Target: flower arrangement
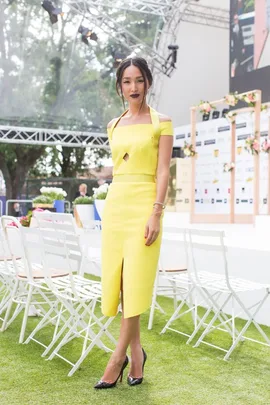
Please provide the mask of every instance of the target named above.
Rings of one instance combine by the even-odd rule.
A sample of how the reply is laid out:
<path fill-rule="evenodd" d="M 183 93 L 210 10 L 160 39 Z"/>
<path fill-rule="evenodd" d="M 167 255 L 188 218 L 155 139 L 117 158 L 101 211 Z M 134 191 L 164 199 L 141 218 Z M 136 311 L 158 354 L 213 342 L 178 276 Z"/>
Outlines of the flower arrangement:
<path fill-rule="evenodd" d="M 64 199 L 67 195 L 67 194 L 62 188 L 54 187 L 42 187 L 40 190 L 41 194 L 44 196 L 50 197 L 53 200 L 51 201 L 58 200 L 64 200 Z"/>
<path fill-rule="evenodd" d="M 93 196 L 94 199 L 103 200 L 105 200 L 106 199 L 109 188 L 109 184 L 108 183 L 104 183 L 97 188 L 93 188 L 94 193 Z"/>
<path fill-rule="evenodd" d="M 235 123 L 236 118 L 237 114 L 236 112 L 230 111 L 230 112 L 226 114 L 226 117 L 232 124 Z"/>
<path fill-rule="evenodd" d="M 251 92 L 244 95 L 242 99 L 247 103 L 249 107 L 254 107 L 256 106 L 257 98 L 257 94 L 255 92 Z"/>
<path fill-rule="evenodd" d="M 33 214 L 34 211 L 43 212 L 44 210 L 39 208 L 35 208 L 37 209 L 28 212 L 26 216 L 23 216 L 19 218 L 19 220 L 20 224 L 24 227 L 30 227 L 30 225 Z M 17 227 L 17 225 L 13 220 L 12 222 L 8 224 L 10 226 Z"/>
<path fill-rule="evenodd" d="M 262 143 L 261 147 L 263 152 L 268 153 L 270 153 L 270 139 L 268 138 L 269 139 L 264 139 L 266 140 Z"/>
<path fill-rule="evenodd" d="M 32 212 L 30 212 L 25 216 L 21 217 L 19 220 L 22 226 L 26 227 L 30 227 L 31 220 L 32 216 Z"/>
<path fill-rule="evenodd" d="M 93 198 L 91 197 L 86 196 L 82 197 L 84 196 L 80 196 L 78 197 L 73 201 L 73 205 L 92 205 L 93 203 Z"/>
<path fill-rule="evenodd" d="M 209 114 L 211 111 L 212 110 L 216 108 L 216 107 L 207 101 L 203 101 L 201 100 L 198 106 L 200 108 L 200 112 L 204 114 Z"/>
<path fill-rule="evenodd" d="M 183 151 L 185 156 L 188 157 L 193 157 L 197 154 L 196 153 L 194 149 L 192 144 L 189 144 L 186 142 L 185 141 Z"/>
<path fill-rule="evenodd" d="M 263 104 L 261 106 L 261 112 L 267 111 L 269 107 L 267 105 Z"/>
<path fill-rule="evenodd" d="M 239 97 L 237 92 L 233 93 L 231 93 L 226 96 L 225 97 L 225 103 L 230 106 L 236 106 L 240 98 Z"/>
<path fill-rule="evenodd" d="M 54 200 L 50 197 L 45 195 L 41 195 L 39 196 L 34 198 L 33 201 L 34 204 L 52 204 Z"/>
<path fill-rule="evenodd" d="M 256 137 L 254 136 L 250 137 L 248 137 L 245 142 L 245 149 L 250 153 L 253 155 L 255 154 L 259 154 L 260 150 L 260 145 Z"/>
<path fill-rule="evenodd" d="M 223 172 L 227 173 L 233 171 L 235 167 L 235 163 L 233 162 L 229 163 L 224 163 L 223 168 Z"/>

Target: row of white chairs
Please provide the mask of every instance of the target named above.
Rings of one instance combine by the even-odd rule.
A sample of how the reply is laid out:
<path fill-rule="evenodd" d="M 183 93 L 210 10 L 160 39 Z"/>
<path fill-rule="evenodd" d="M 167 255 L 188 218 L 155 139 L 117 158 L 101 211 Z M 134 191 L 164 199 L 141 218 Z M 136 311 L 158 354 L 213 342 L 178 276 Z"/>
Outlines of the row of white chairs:
<path fill-rule="evenodd" d="M 114 318 L 107 318 L 102 315 L 100 310 L 101 292 L 101 285 L 99 281 L 94 281 L 84 277 L 82 270 L 84 255 L 72 215 L 68 214 L 35 213 L 36 227 L 24 228 L 15 218 L 7 216 L 1 217 L 0 242 L 1 255 L 0 266 L 0 316 L 2 321 L 1 332 L 5 331 L 13 322 L 22 311 L 23 317 L 20 333 L 19 342 L 27 344 L 32 340 L 44 347 L 43 357 L 49 355 L 49 361 L 58 356 L 73 366 L 68 374 L 70 377 L 80 366 L 82 362 L 94 347 L 96 346 L 107 352 L 112 351 L 107 345 L 107 343 L 114 348 L 116 341 L 108 329 Z M 84 340 L 80 358 L 74 363 L 60 353 L 61 348 L 72 340 L 80 337 Z M 29 311 L 34 305 L 40 316 L 34 330 L 25 338 L 29 316 Z M 40 330 L 49 325 L 53 325 L 51 341 L 48 346 L 37 337 Z M 88 232 L 92 232 L 94 238 L 99 237 L 100 231 L 100 224 L 95 222 Z M 106 345 L 103 341 L 106 336 Z"/>
<path fill-rule="evenodd" d="M 156 279 L 148 327 L 152 329 L 154 313 L 156 309 L 163 311 L 158 302 L 158 294 L 163 292 L 164 288 L 161 282 L 167 281 L 169 291 L 167 295 L 172 296 L 178 302 L 170 318 L 162 330 L 162 334 L 170 330 L 188 337 L 187 344 L 195 341 L 194 347 L 198 347 L 202 343 L 225 352 L 224 360 L 228 360 L 239 343 L 247 339 L 270 347 L 270 339 L 255 319 L 270 296 L 270 285 L 263 284 L 240 278 L 235 277 L 230 274 L 228 263 L 228 250 L 225 243 L 225 236 L 224 231 L 193 229 L 165 228 L 161 253 L 160 267 Z M 179 256 L 182 264 L 172 271 L 162 264 L 167 246 L 173 243 L 175 247 L 175 254 Z M 213 342 L 206 339 L 208 335 L 218 329 L 227 333 L 231 336 L 231 344 L 229 348 L 224 348 L 217 342 Z M 257 302 L 249 307 L 244 302 L 242 294 L 259 294 L 260 297 Z M 185 323 L 178 320 L 188 314 L 191 314 L 193 322 L 193 329 L 190 333 L 184 329 Z M 254 325 L 262 340 L 259 341 L 245 335 L 250 325 Z M 216 273 L 208 271 L 209 261 L 215 262 Z M 235 324 L 238 317 L 245 319 L 244 327 L 240 327 Z"/>
<path fill-rule="evenodd" d="M 74 365 L 67 358 L 63 359 L 73 365 L 69 375 L 73 374 L 90 351 L 94 345 L 109 350 L 100 340 L 104 332 L 114 345 L 115 341 L 107 329 L 112 320 L 97 316 L 95 312 L 99 305 L 101 294 L 100 283 L 88 280 L 83 275 L 84 260 L 86 255 L 77 234 L 73 217 L 69 214 L 35 213 L 37 228 L 22 228 L 16 221 L 17 227 L 11 227 L 10 223 L 15 220 L 11 217 L 2 217 L 4 237 L 0 239 L 4 242 L 3 250 L 10 251 L 4 260 L 0 260 L 0 317 L 4 331 L 23 309 L 24 314 L 20 337 L 20 342 L 28 343 L 32 340 L 46 347 L 43 356 L 50 354 L 49 359 L 58 356 L 63 358 L 59 352 L 62 347 L 75 337 L 80 336 L 84 338 L 83 350 L 80 359 Z M 150 313 L 148 328 L 152 328 L 155 310 L 164 311 L 158 301 L 158 294 L 172 296 L 175 310 L 160 333 L 170 330 L 188 337 L 187 344 L 196 339 L 195 347 L 203 343 L 219 349 L 225 352 L 224 360 L 227 360 L 239 342 L 249 338 L 245 334 L 250 325 L 254 324 L 263 339 L 262 344 L 270 345 L 269 339 L 255 318 L 269 296 L 269 286 L 233 277 L 229 273 L 224 232 L 189 229 L 165 228 L 161 253 L 160 264 L 157 274 Z M 232 337 L 232 343 L 229 350 L 205 340 L 206 336 L 217 329 L 224 331 Z M 25 341 L 24 337 L 30 305 L 35 305 L 43 317 Z M 39 331 L 50 323 L 54 324 L 54 332 L 51 342 L 47 347 L 35 337 Z M 257 304 L 248 309 L 240 297 L 243 292 L 251 294 L 260 289 L 264 294 Z M 179 257 L 178 266 L 167 266 L 167 247 L 171 247 L 175 247 L 173 253 Z M 93 246 L 95 240 L 100 240 L 100 223 L 94 222 L 86 231 L 92 235 Z M 178 320 L 188 314 L 192 316 L 193 330 L 188 332 Z M 14 247 L 14 231 L 24 252 L 20 258 Z M 239 316 L 244 316 L 247 320 L 243 328 L 238 331 L 235 320 Z M 214 261 L 218 272 L 213 274 L 207 270 L 209 260 Z M 89 265 L 100 265 L 100 256 L 96 255 Z M 15 312 L 10 316 L 12 303 L 16 303 Z M 231 316 L 225 313 L 231 303 Z M 59 268 L 55 268 L 58 261 Z"/>

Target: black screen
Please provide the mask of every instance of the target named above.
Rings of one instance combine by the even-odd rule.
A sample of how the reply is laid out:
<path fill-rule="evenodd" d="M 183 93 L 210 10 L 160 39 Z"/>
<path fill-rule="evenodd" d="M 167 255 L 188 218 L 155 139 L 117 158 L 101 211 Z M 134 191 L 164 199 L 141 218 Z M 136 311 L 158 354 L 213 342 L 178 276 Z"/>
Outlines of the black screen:
<path fill-rule="evenodd" d="M 259 0 L 231 0 L 230 19 L 230 92 L 238 91 L 240 93 L 257 89 L 262 90 L 262 94 L 263 102 L 270 101 L 270 37 L 269 33 L 270 23 L 270 0 L 261 1 Z"/>

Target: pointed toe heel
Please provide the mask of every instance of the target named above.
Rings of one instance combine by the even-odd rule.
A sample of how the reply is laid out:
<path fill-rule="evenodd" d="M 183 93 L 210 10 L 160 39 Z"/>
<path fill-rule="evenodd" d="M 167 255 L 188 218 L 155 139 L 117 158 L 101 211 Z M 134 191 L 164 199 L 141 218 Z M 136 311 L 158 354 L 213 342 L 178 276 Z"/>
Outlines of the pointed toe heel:
<path fill-rule="evenodd" d="M 105 381 L 100 380 L 94 387 L 96 389 L 105 389 L 114 388 L 116 385 L 118 381 L 118 379 L 121 383 L 123 378 L 123 373 L 129 362 L 129 360 L 127 356 L 126 357 L 120 372 L 117 378 L 114 382 L 110 383 Z"/>
<path fill-rule="evenodd" d="M 133 377 L 129 375 L 127 378 L 127 382 L 129 386 L 135 386 L 141 384 L 143 381 L 143 377 L 137 378 Z M 142 347 L 143 357 L 142 374 L 143 374 L 144 370 L 145 362 L 146 364 L 147 357 L 146 353 Z"/>

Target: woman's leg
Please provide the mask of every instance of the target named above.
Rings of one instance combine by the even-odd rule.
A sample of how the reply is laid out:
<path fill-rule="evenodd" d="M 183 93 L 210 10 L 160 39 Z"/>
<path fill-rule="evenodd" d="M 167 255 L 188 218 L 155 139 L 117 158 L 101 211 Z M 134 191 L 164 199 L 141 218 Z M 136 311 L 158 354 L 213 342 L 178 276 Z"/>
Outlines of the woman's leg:
<path fill-rule="evenodd" d="M 122 314 L 119 340 L 118 341 L 116 348 L 105 370 L 102 380 L 107 382 L 111 382 L 115 381 L 119 374 L 122 366 L 123 365 L 128 347 L 130 344 L 131 352 L 131 362 L 130 375 L 133 377 L 141 377 L 142 372 L 142 368 L 143 356 L 140 341 L 140 316 L 137 316 L 129 318 L 124 318 L 123 286 L 123 281 L 121 276 L 121 298 Z"/>
<path fill-rule="evenodd" d="M 136 331 L 130 342 L 131 356 L 131 365 L 129 373 L 129 375 L 133 377 L 134 378 L 139 378 L 143 377 L 142 374 L 143 354 L 140 339 L 140 319 L 138 316 L 138 321 Z"/>
<path fill-rule="evenodd" d="M 134 317 L 124 319 L 123 316 L 121 322 L 120 334 L 118 342 L 115 350 L 111 357 L 109 362 L 105 370 L 102 380 L 107 382 L 111 382 L 115 381 L 119 374 L 125 359 L 128 346 L 133 342 L 134 350 L 137 345 L 139 333 L 139 315 Z M 132 354 L 135 360 L 135 353 Z M 140 357 L 142 354 L 140 351 Z"/>

